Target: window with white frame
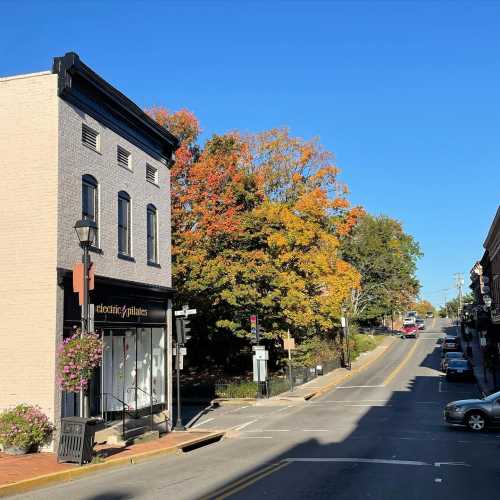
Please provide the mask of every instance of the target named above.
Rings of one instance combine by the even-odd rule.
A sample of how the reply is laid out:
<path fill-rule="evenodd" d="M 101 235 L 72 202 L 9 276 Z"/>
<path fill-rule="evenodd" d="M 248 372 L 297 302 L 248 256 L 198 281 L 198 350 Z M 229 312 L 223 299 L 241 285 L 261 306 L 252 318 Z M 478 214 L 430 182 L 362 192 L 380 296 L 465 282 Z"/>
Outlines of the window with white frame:
<path fill-rule="evenodd" d="M 157 210 L 155 206 L 151 204 L 148 204 L 147 209 L 147 257 L 148 263 L 158 264 L 158 227 Z"/>
<path fill-rule="evenodd" d="M 131 200 L 129 195 L 123 191 L 118 192 L 118 254 L 125 256 L 131 256 Z"/>
<path fill-rule="evenodd" d="M 99 225 L 98 218 L 98 184 L 96 179 L 90 175 L 84 175 L 82 178 L 82 219 L 89 219 L 95 222 L 97 226 Z M 96 239 L 93 244 L 95 247 L 99 247 L 98 233 L 97 231 Z"/>

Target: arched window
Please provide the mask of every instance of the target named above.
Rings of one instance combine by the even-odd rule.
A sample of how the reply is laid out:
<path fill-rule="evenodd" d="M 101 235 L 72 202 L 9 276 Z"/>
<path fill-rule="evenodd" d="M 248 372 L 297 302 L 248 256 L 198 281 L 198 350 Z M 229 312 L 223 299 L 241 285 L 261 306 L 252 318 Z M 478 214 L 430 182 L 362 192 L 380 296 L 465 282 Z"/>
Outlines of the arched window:
<path fill-rule="evenodd" d="M 155 206 L 151 204 L 148 204 L 147 209 L 147 257 L 148 263 L 158 264 L 158 226 L 157 211 Z"/>
<path fill-rule="evenodd" d="M 82 219 L 92 219 L 99 227 L 98 212 L 98 185 L 97 180 L 92 176 L 87 174 L 82 176 Z M 99 247 L 99 239 L 97 233 L 94 245 L 95 247 Z"/>
<path fill-rule="evenodd" d="M 121 190 L 118 194 L 118 253 L 127 256 L 131 256 L 131 201 L 130 196 L 125 192 Z"/>

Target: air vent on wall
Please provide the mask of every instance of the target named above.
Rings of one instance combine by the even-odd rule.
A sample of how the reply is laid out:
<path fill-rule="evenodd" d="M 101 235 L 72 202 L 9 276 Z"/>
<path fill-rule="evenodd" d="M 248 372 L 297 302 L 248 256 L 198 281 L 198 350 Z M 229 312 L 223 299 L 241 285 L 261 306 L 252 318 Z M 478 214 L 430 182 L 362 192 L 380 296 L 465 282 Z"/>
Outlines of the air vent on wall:
<path fill-rule="evenodd" d="M 158 184 L 158 170 L 154 167 L 148 164 L 146 164 L 146 180 L 155 184 Z"/>
<path fill-rule="evenodd" d="M 98 132 L 97 132 L 86 125 L 82 123 L 82 143 L 87 146 L 96 151 L 99 151 L 99 136 Z"/>
<path fill-rule="evenodd" d="M 121 166 L 128 169 L 131 169 L 131 157 L 130 153 L 123 148 L 119 146 L 117 148 L 117 164 Z"/>

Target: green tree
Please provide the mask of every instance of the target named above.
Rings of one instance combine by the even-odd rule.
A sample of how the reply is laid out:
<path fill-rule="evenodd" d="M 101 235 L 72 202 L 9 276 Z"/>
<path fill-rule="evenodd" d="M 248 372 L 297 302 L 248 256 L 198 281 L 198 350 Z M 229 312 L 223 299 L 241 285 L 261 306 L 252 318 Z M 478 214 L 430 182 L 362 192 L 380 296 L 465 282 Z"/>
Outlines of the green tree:
<path fill-rule="evenodd" d="M 459 298 L 457 297 L 447 302 L 440 310 L 439 314 L 442 318 L 447 316 L 453 318 L 457 318 L 460 304 Z M 468 293 L 463 295 L 462 300 L 462 306 L 466 304 L 472 304 L 474 301 L 474 297 L 472 293 Z"/>
<path fill-rule="evenodd" d="M 345 260 L 356 268 L 361 276 L 361 287 L 352 291 L 349 303 L 350 313 L 356 320 L 367 320 L 405 310 L 414 301 L 420 286 L 415 274 L 417 261 L 422 254 L 418 244 L 410 235 L 406 234 L 399 222 L 386 216 L 376 216 L 366 215 L 359 222 L 353 230 L 342 242 L 342 255 Z"/>

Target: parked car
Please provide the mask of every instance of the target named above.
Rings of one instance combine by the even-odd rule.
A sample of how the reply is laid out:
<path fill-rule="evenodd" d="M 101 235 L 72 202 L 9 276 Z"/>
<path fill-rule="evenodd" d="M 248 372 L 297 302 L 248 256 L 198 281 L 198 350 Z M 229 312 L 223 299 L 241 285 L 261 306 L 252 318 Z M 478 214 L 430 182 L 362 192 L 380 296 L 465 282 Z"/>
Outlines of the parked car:
<path fill-rule="evenodd" d="M 417 318 L 415 322 L 416 325 L 419 330 L 425 330 L 425 320 L 420 318 Z"/>
<path fill-rule="evenodd" d="M 447 335 L 444 340 L 442 346 L 442 357 L 444 357 L 444 354 L 449 351 L 459 351 L 460 349 L 460 343 L 458 338 L 456 337 L 452 337 Z"/>
<path fill-rule="evenodd" d="M 444 353 L 444 357 L 441 360 L 441 362 L 440 367 L 441 371 L 446 372 L 447 367 L 450 360 L 457 359 L 465 359 L 463 353 L 459 351 L 452 351 Z"/>
<path fill-rule="evenodd" d="M 410 326 L 415 325 L 415 318 L 413 317 L 405 317 L 403 320 L 403 326 Z"/>
<path fill-rule="evenodd" d="M 418 328 L 414 325 L 407 325 L 406 327 L 405 325 L 401 331 L 401 336 L 405 338 L 416 338 L 418 334 Z"/>
<path fill-rule="evenodd" d="M 472 380 L 474 377 L 473 369 L 469 361 L 465 359 L 451 359 L 447 365 L 446 372 L 446 376 L 447 380 L 455 379 L 459 379 Z"/>
<path fill-rule="evenodd" d="M 476 432 L 483 431 L 486 427 L 500 424 L 500 391 L 481 399 L 473 399 L 453 401 L 447 404 L 444 410 L 444 419 L 447 423 L 454 424 L 465 425 L 471 430 Z"/>

